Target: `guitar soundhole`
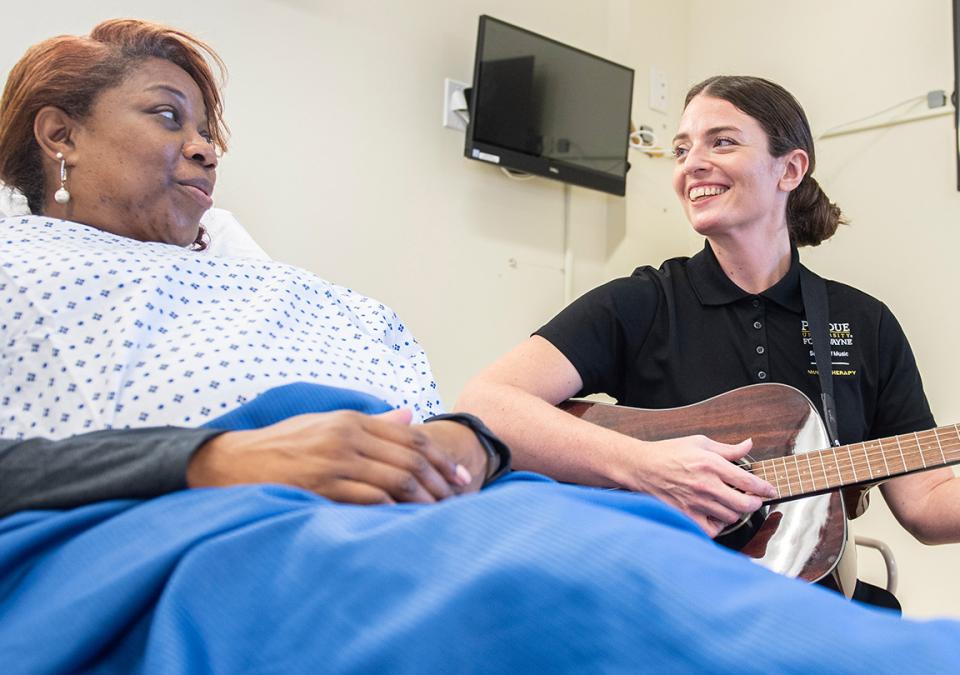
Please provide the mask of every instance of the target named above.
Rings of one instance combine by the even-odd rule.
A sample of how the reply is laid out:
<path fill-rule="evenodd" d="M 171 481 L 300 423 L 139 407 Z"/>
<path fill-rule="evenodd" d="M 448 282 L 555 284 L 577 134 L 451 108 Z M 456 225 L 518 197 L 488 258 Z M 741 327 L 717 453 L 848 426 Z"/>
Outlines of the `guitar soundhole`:
<path fill-rule="evenodd" d="M 771 509 L 769 505 L 763 505 L 758 511 L 744 515 L 736 522 L 726 527 L 715 537 L 715 541 L 728 548 L 740 550 L 751 540 L 767 517 Z M 747 456 L 732 462 L 742 468 L 750 462 L 755 461 L 753 457 Z"/>
<path fill-rule="evenodd" d="M 751 514 L 743 516 L 739 521 L 728 526 L 715 537 L 715 541 L 724 547 L 739 551 L 751 541 L 769 515 L 771 507 L 766 505 Z"/>

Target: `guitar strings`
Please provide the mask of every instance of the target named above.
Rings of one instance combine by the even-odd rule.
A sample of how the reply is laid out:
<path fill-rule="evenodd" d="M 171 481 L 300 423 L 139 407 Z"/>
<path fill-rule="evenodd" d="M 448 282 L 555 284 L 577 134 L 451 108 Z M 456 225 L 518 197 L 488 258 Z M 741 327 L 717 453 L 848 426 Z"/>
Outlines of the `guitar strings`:
<path fill-rule="evenodd" d="M 755 475 L 761 476 L 776 487 L 781 493 L 786 489 L 790 494 L 806 491 L 812 491 L 889 477 L 928 468 L 935 468 L 960 461 L 960 455 L 955 448 L 944 447 L 943 457 L 938 450 L 918 448 L 907 448 L 893 456 L 903 459 L 892 468 L 882 472 L 876 459 L 872 462 L 858 458 L 851 462 L 840 454 L 838 458 L 833 450 L 829 451 L 825 462 L 822 451 L 783 456 L 760 461 L 743 467 Z M 848 450 L 846 446 L 836 450 Z M 805 490 L 808 485 L 814 490 Z M 836 481 L 834 474 L 841 479 Z M 926 457 L 932 458 L 928 463 Z"/>
<path fill-rule="evenodd" d="M 922 448 L 916 446 L 881 455 L 871 450 L 872 454 L 869 458 L 864 456 L 862 450 L 855 450 L 851 447 L 845 446 L 835 449 L 790 455 L 754 461 L 742 467 L 755 473 L 759 471 L 773 471 L 779 468 L 776 463 L 788 462 L 793 458 L 807 458 L 813 466 L 797 467 L 796 472 L 790 469 L 788 473 L 799 473 L 805 475 L 824 476 L 836 473 L 838 468 L 841 473 L 850 473 L 852 478 L 871 477 L 877 476 L 881 477 L 928 468 L 934 468 L 959 459 L 958 449 L 944 445 L 942 454 L 939 446 L 935 449 L 931 447 Z M 843 456 L 842 451 L 853 452 L 853 459 Z"/>
<path fill-rule="evenodd" d="M 936 433 L 945 428 L 916 433 L 917 440 L 908 440 L 906 445 L 898 441 L 898 437 L 890 437 L 803 453 L 797 456 L 809 456 L 828 455 L 832 461 L 833 456 L 840 452 L 854 453 L 853 465 L 857 467 L 871 466 L 875 463 L 884 462 L 889 466 L 889 459 L 896 460 L 902 456 L 907 457 L 921 456 L 923 463 L 914 468 L 923 468 L 927 455 L 934 458 L 932 463 L 939 465 L 946 459 L 945 455 L 960 449 L 960 442 L 947 440 L 945 443 Z M 755 460 L 756 465 L 763 462 L 773 463 L 785 457 L 776 457 L 763 460 Z M 884 444 L 892 445 L 897 444 L 896 450 L 884 448 Z M 894 462 L 904 466 L 904 461 Z M 865 452 L 870 458 L 864 457 Z M 913 468 L 905 467 L 909 471 Z M 922 441 L 920 435 L 925 437 Z M 915 435 L 907 434 L 903 436 Z"/>
<path fill-rule="evenodd" d="M 960 426 L 953 425 L 914 433 L 910 433 L 803 453 L 753 461 L 742 466 L 745 470 L 762 477 L 773 485 L 782 497 L 786 491 L 788 495 L 840 487 L 846 484 L 868 481 L 875 477 L 883 478 L 928 468 L 933 468 L 960 461 Z M 958 440 L 942 439 L 941 433 L 949 434 Z"/>
<path fill-rule="evenodd" d="M 751 467 L 747 469 L 772 484 L 782 496 L 838 488 L 845 485 L 883 479 L 928 468 L 934 468 L 960 462 L 960 455 L 951 454 L 947 462 L 938 461 L 925 467 L 920 463 L 907 466 L 906 470 L 894 470 L 886 473 L 870 471 L 866 463 L 861 464 L 859 473 L 848 464 L 834 462 L 833 470 L 829 467 L 816 467 L 813 459 L 806 456 L 813 453 L 802 453 L 772 460 L 765 460 L 762 467 Z M 907 453 L 908 457 L 920 453 Z M 839 480 L 833 477 L 835 472 Z"/>

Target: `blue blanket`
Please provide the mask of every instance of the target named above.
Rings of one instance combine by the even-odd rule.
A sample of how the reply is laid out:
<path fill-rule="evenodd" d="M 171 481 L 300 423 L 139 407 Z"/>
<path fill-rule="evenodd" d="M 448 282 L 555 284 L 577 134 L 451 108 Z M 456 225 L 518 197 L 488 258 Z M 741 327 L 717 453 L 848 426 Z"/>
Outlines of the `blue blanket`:
<path fill-rule="evenodd" d="M 320 672 L 673 672 L 948 671 L 960 668 L 960 622 L 915 622 L 854 604 L 828 591 L 770 573 L 707 539 L 688 518 L 650 497 L 559 484 L 533 474 L 514 474 L 481 492 L 436 504 L 366 507 L 337 504 L 298 489 L 270 485 L 184 491 L 148 501 L 110 501 L 62 512 L 25 512 L 0 520 L 0 669 L 5 673 L 44 673 L 87 669 L 97 672 L 315 673 Z"/>

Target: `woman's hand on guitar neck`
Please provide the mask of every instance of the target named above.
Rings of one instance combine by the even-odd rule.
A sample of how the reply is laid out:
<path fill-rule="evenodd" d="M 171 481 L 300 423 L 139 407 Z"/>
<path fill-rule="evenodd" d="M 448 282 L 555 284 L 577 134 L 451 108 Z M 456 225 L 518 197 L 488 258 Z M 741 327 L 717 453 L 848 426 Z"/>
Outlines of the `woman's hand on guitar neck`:
<path fill-rule="evenodd" d="M 728 525 L 735 523 L 744 515 L 758 510 L 765 499 L 777 497 L 776 490 L 768 483 L 732 463 L 745 456 L 753 447 L 750 438 L 735 445 L 720 443 L 699 435 L 655 442 L 635 441 L 643 447 L 639 454 L 633 446 L 622 467 L 628 473 L 617 480 L 623 487 L 653 495 L 684 512 L 713 538 Z"/>

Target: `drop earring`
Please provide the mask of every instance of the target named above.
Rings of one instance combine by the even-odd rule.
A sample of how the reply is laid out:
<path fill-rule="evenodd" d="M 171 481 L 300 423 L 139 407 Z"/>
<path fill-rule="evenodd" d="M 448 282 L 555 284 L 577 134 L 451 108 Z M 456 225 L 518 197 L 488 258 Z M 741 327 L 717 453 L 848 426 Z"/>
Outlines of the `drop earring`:
<path fill-rule="evenodd" d="M 65 186 L 67 175 L 64 156 L 61 152 L 57 152 L 56 158 L 60 160 L 60 179 L 61 185 L 54 195 L 54 200 L 59 204 L 64 204 L 69 203 L 71 195 Z"/>

